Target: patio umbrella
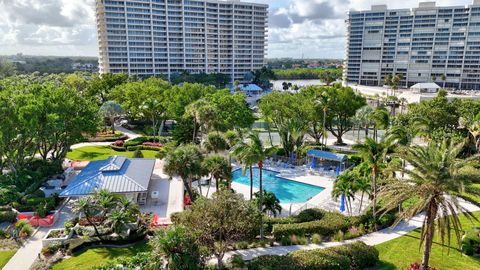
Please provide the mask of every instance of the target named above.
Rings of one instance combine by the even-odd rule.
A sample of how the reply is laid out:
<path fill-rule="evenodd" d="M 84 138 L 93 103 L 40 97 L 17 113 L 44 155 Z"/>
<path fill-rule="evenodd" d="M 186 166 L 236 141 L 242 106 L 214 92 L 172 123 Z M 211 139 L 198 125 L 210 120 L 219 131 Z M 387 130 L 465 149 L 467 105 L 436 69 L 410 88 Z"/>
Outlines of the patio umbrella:
<path fill-rule="evenodd" d="M 311 166 L 312 169 L 315 168 L 315 157 L 312 157 Z"/>
<path fill-rule="evenodd" d="M 295 159 L 295 155 L 293 150 L 291 153 L 291 160 L 293 163 Z"/>
<path fill-rule="evenodd" d="M 336 175 L 337 177 L 340 173 L 340 168 L 338 165 L 336 168 Z"/>
<path fill-rule="evenodd" d="M 344 193 L 342 193 L 340 207 L 340 211 L 343 212 L 345 211 L 345 198 Z"/>

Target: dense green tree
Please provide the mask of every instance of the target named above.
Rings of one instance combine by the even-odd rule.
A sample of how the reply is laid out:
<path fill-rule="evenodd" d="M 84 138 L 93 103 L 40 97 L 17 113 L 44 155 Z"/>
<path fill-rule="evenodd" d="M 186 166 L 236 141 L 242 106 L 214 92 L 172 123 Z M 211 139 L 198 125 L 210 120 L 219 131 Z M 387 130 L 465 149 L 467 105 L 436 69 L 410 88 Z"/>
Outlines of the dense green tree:
<path fill-rule="evenodd" d="M 99 116 L 103 117 L 104 119 L 108 119 L 109 122 L 111 127 L 112 133 L 113 134 L 115 134 L 115 122 L 119 117 L 123 116 L 125 112 L 121 106 L 121 105 L 113 101 L 106 101 L 100 108 L 98 112 Z"/>
<path fill-rule="evenodd" d="M 177 85 L 167 89 L 164 94 L 165 96 L 164 101 L 167 112 L 168 118 L 174 120 L 179 121 L 183 119 L 188 105 L 202 98 L 208 94 L 214 93 L 217 89 L 213 86 L 207 86 L 200 84 L 195 84 L 185 83 L 182 85 Z"/>
<path fill-rule="evenodd" d="M 129 81 L 134 80 L 134 78 L 130 78 L 127 74 L 115 74 L 105 73 L 107 74 L 95 75 L 93 76 L 93 80 L 90 81 L 86 90 L 86 95 L 93 98 L 97 100 L 98 104 L 100 105 L 107 101 L 109 97 L 111 90 L 117 86 L 121 85 Z"/>
<path fill-rule="evenodd" d="M 188 234 L 187 229 L 182 226 L 174 226 L 164 230 L 158 230 L 155 238 L 151 241 L 153 248 L 153 252 L 156 256 L 151 256 L 151 260 L 158 261 L 157 256 L 159 255 L 166 258 L 167 262 L 166 269 L 171 270 L 192 270 L 201 269 L 203 264 L 201 258 L 201 251 L 193 238 Z M 155 265 L 163 265 L 157 262 Z"/>
<path fill-rule="evenodd" d="M 15 65 L 11 62 L 3 58 L 0 58 L 0 79 L 4 79 L 3 78 L 15 75 L 16 71 L 16 69 Z"/>
<path fill-rule="evenodd" d="M 336 81 L 342 77 L 342 69 L 334 69 L 318 68 L 314 69 L 310 68 L 294 68 L 290 69 L 274 69 L 275 76 L 280 80 L 289 80 L 312 79 L 319 79 L 326 83 L 326 77 L 330 83 Z"/>
<path fill-rule="evenodd" d="M 259 226 L 259 213 L 251 203 L 245 200 L 241 194 L 236 194 L 229 191 L 220 191 L 213 194 L 213 199 L 203 199 L 195 201 L 191 206 L 177 217 L 176 223 L 185 227 L 187 232 L 195 239 L 195 243 L 201 247 L 204 247 L 217 258 L 219 269 L 223 269 L 223 264 L 222 260 L 224 255 L 235 242 L 240 241 L 244 241 L 254 237 L 255 233 Z"/>
<path fill-rule="evenodd" d="M 194 145 L 182 145 L 167 154 L 165 162 L 164 169 L 165 173 L 172 177 L 176 175 L 180 176 L 191 200 L 193 201 L 196 199 L 193 193 L 192 188 L 192 182 L 198 179 L 204 175 L 204 171 L 202 167 L 202 163 L 204 158 L 203 155 L 198 147 Z"/>
<path fill-rule="evenodd" d="M 276 78 L 275 73 L 270 69 L 266 67 L 262 67 L 261 69 L 256 70 L 253 72 L 254 76 L 253 83 L 258 85 L 259 86 L 263 89 L 267 89 L 271 88 L 271 85 L 270 80 L 275 80 Z"/>
<path fill-rule="evenodd" d="M 464 190 L 464 185 L 474 177 L 464 170 L 472 165 L 478 157 L 474 157 L 467 159 L 460 159 L 459 155 L 465 144 L 453 144 L 443 140 L 442 144 L 432 142 L 426 146 L 413 146 L 402 148 L 397 154 L 411 164 L 411 168 L 399 167 L 395 169 L 405 173 L 408 177 L 401 179 L 393 179 L 381 189 L 379 196 L 384 202 L 384 211 L 391 211 L 407 200 L 414 198 L 416 200 L 410 200 L 411 204 L 400 212 L 396 224 L 402 219 L 409 220 L 421 212 L 425 212 L 421 234 L 421 244 L 424 248 L 421 270 L 428 270 L 431 249 L 435 233 L 437 232 L 442 245 L 446 242 L 449 246 L 452 233 L 456 237 L 457 243 L 461 244 L 461 224 L 459 220 L 458 212 L 463 211 L 469 219 L 476 219 L 474 215 L 462 207 L 455 196 L 456 192 L 469 192 Z"/>
<path fill-rule="evenodd" d="M 217 132 L 210 132 L 203 143 L 204 148 L 208 151 L 218 153 L 219 151 L 223 151 L 228 149 L 229 147 L 227 142 L 222 134 Z"/>
<path fill-rule="evenodd" d="M 343 144 L 342 136 L 352 128 L 351 118 L 354 116 L 357 110 L 366 105 L 365 98 L 354 92 L 351 88 L 347 87 L 333 86 L 335 87 L 328 87 L 324 88 L 328 95 L 328 100 L 326 124 L 327 129 L 337 138 L 336 144 L 341 145 Z"/>

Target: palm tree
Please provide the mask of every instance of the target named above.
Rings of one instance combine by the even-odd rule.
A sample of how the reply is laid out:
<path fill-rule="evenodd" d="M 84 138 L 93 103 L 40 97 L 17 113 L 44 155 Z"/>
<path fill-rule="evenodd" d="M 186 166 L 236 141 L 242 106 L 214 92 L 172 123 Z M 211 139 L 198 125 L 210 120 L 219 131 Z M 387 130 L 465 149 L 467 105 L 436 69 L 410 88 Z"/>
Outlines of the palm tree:
<path fill-rule="evenodd" d="M 271 192 L 264 190 L 263 193 L 263 204 L 258 206 L 259 207 L 263 213 L 267 213 L 268 215 L 276 217 L 277 215 L 281 213 L 282 208 L 279 200 L 273 192 Z M 255 193 L 256 200 L 257 206 L 260 202 L 260 194 L 258 191 L 257 193 Z"/>
<path fill-rule="evenodd" d="M 459 125 L 464 128 L 468 130 L 470 135 L 473 140 L 477 153 L 480 153 L 480 113 L 471 119 L 467 119 L 462 117 L 459 120 Z"/>
<path fill-rule="evenodd" d="M 223 135 L 217 132 L 212 132 L 207 135 L 207 137 L 203 143 L 204 148 L 208 151 L 217 153 L 220 151 L 227 150 L 229 146 L 228 145 L 228 144 Z"/>
<path fill-rule="evenodd" d="M 168 153 L 166 157 L 164 168 L 165 173 L 171 177 L 175 175 L 180 176 L 187 191 L 192 201 L 196 200 L 195 199 L 192 189 L 192 182 L 197 179 L 203 176 L 204 172 L 202 166 L 203 156 L 200 150 L 197 146 L 193 145 L 181 145 L 174 150 Z"/>
<path fill-rule="evenodd" d="M 365 142 L 353 145 L 353 149 L 358 150 L 364 162 L 369 165 L 371 169 L 372 185 L 372 191 L 373 215 L 373 219 L 376 220 L 376 216 L 377 208 L 376 210 L 377 196 L 377 182 L 380 171 L 383 166 L 388 148 L 387 144 L 383 141 L 377 142 L 370 138 L 366 138 Z"/>
<path fill-rule="evenodd" d="M 372 123 L 371 119 L 374 112 L 374 109 L 370 106 L 366 105 L 358 110 L 355 115 L 355 119 L 358 121 L 359 127 L 363 125 L 365 132 L 365 138 L 369 137 L 368 136 L 369 131 L 369 127 Z"/>
<path fill-rule="evenodd" d="M 219 180 L 226 180 L 230 187 L 230 181 L 232 177 L 232 168 L 228 161 L 224 157 L 217 155 L 206 157 L 202 164 L 202 166 L 206 172 L 210 173 L 211 176 L 215 181 L 216 190 L 219 191 Z"/>
<path fill-rule="evenodd" d="M 83 214 L 90 225 L 92 225 L 94 229 L 96 237 L 97 236 L 102 242 L 102 238 L 98 230 L 98 228 L 96 222 L 93 218 L 97 215 L 100 210 L 98 206 L 92 201 L 92 197 L 91 196 L 87 197 L 79 198 L 73 206 L 73 212 L 77 214 Z"/>
<path fill-rule="evenodd" d="M 115 134 L 115 128 L 114 124 L 116 119 L 121 116 L 125 113 L 121 105 L 113 101 L 106 101 L 100 108 L 98 112 L 99 115 L 104 118 L 108 119 L 112 129 L 112 134 Z"/>
<path fill-rule="evenodd" d="M 143 113 L 145 117 L 149 118 L 152 123 L 153 136 L 154 140 L 155 140 L 157 133 L 160 138 L 161 135 L 161 131 L 162 127 L 159 127 L 160 122 L 164 123 L 161 120 L 164 115 L 165 109 L 162 102 L 159 100 L 155 98 L 149 98 L 143 102 L 142 106 L 141 106 Z"/>
<path fill-rule="evenodd" d="M 332 191 L 332 198 L 337 199 L 343 195 L 345 199 L 345 204 L 348 215 L 352 215 L 352 210 L 351 201 L 355 199 L 356 186 L 355 185 L 355 175 L 352 171 L 348 170 L 337 176 Z"/>
<path fill-rule="evenodd" d="M 404 112 L 405 107 L 408 103 L 408 100 L 405 98 L 403 97 L 399 99 L 400 107 L 400 113 L 403 114 Z"/>
<path fill-rule="evenodd" d="M 242 142 L 234 148 L 234 152 L 236 156 L 242 156 L 247 157 L 248 162 L 257 163 L 259 171 L 259 183 L 260 201 L 260 205 L 264 204 L 263 203 L 263 187 L 262 178 L 263 164 L 263 160 L 275 153 L 277 151 L 275 147 L 268 148 L 264 148 L 263 143 L 259 137 L 258 133 L 250 133 L 247 138 L 247 142 Z M 261 239 L 263 239 L 263 223 L 262 225 L 260 235 Z"/>
<path fill-rule="evenodd" d="M 118 234 L 120 234 L 125 227 L 129 220 L 128 212 L 117 210 L 113 210 L 107 217 L 106 222 L 108 225 L 109 223 L 112 230 L 112 231 Z"/>
<path fill-rule="evenodd" d="M 377 107 L 374 111 L 370 116 L 370 122 L 371 120 L 374 126 L 374 132 L 373 136 L 375 141 L 378 141 L 378 128 L 383 129 L 384 129 L 388 128 L 390 120 L 388 111 L 383 107 Z"/>
<path fill-rule="evenodd" d="M 243 166 L 243 173 L 244 175 L 247 169 L 248 168 L 250 175 L 250 200 L 254 199 L 253 198 L 253 166 L 256 162 L 256 160 L 255 160 L 252 152 L 249 148 L 250 146 L 243 141 L 240 141 L 237 145 L 232 148 L 231 155 L 233 155 Z"/>
<path fill-rule="evenodd" d="M 444 89 L 445 88 L 445 84 L 446 80 L 447 79 L 445 74 L 442 74 L 440 77 L 440 78 L 443 82 L 443 84 L 442 88 Z"/>
<path fill-rule="evenodd" d="M 412 165 L 412 169 L 396 168 L 409 176 L 403 180 L 391 179 L 390 183 L 384 186 L 379 194 L 385 202 L 384 211 L 389 211 L 394 209 L 403 202 L 411 198 L 416 198 L 413 204 L 400 212 L 399 217 L 395 225 L 402 219 L 409 220 L 421 212 L 425 212 L 421 234 L 420 246 L 424 245 L 423 259 L 421 269 L 425 270 L 429 269 L 429 258 L 436 228 L 443 246 L 446 238 L 449 245 L 452 229 L 459 244 L 460 242 L 461 224 L 457 215 L 459 211 L 464 211 L 468 219 L 477 219 L 474 215 L 462 207 L 454 195 L 458 192 L 464 192 L 464 184 L 474 176 L 462 174 L 462 169 L 471 166 L 478 156 L 460 160 L 459 155 L 463 148 L 465 143 L 456 144 L 446 141 L 439 143 L 432 142 L 426 146 L 417 146 L 403 147 L 397 154 Z"/>
<path fill-rule="evenodd" d="M 364 199 L 364 195 L 367 194 L 367 195 L 371 195 L 371 185 L 370 180 L 366 177 L 362 177 L 364 176 L 357 175 L 353 183 L 354 187 L 353 189 L 357 192 L 361 192 L 361 196 L 358 214 L 361 214 Z"/>

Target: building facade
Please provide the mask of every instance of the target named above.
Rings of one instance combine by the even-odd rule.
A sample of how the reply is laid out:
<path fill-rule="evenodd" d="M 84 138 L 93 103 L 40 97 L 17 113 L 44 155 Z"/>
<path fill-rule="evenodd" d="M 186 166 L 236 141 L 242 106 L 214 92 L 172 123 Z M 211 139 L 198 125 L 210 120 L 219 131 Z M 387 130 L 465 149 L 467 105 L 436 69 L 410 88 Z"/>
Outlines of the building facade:
<path fill-rule="evenodd" d="M 472 90 L 480 90 L 480 0 L 474 0 L 473 5 L 466 6 L 437 7 L 434 2 L 421 2 L 418 8 L 408 9 L 389 9 L 384 5 L 372 6 L 371 10 L 349 12 L 347 23 L 348 30 L 346 59 L 344 77 L 347 83 L 374 86 L 382 86 L 386 75 L 400 74 L 404 77 L 399 86 L 409 87 L 417 83 L 434 82 L 443 87 L 448 88 Z"/>
<path fill-rule="evenodd" d="M 99 59 L 100 73 L 125 73 L 143 76 L 166 75 L 170 78 L 172 74 L 184 72 L 195 73 L 221 73 L 228 74 L 234 80 L 241 80 L 246 72 L 262 68 L 265 64 L 265 58 L 267 42 L 267 29 L 268 5 L 241 2 L 237 0 L 224 1 L 220 0 L 96 0 L 96 13 L 99 49 Z"/>

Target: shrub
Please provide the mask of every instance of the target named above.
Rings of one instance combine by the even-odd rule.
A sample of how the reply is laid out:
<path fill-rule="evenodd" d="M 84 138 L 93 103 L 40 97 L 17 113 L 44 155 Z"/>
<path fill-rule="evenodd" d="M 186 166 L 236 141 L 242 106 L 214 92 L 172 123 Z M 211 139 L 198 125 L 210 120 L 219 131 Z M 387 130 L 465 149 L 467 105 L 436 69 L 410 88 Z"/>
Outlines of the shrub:
<path fill-rule="evenodd" d="M 480 249 L 480 228 L 472 228 L 472 229 L 466 232 L 461 241 L 461 249 L 463 253 L 470 256 L 474 255 L 477 250 Z"/>
<path fill-rule="evenodd" d="M 8 222 L 10 223 L 14 221 L 16 217 L 16 213 L 11 210 L 9 211 L 0 211 L 0 222 Z"/>
<path fill-rule="evenodd" d="M 322 241 L 322 236 L 318 234 L 316 234 L 316 233 L 312 235 L 312 240 L 311 238 L 312 243 L 316 244 L 320 244 Z"/>
<path fill-rule="evenodd" d="M 61 246 L 57 244 L 58 245 L 53 245 L 45 246 L 42 248 L 41 253 L 45 256 L 49 256 L 55 254 L 61 247 Z"/>
<path fill-rule="evenodd" d="M 325 211 L 317 208 L 310 208 L 312 209 L 307 209 L 300 212 L 296 218 L 297 218 L 298 222 L 308 222 L 322 219 L 324 217 Z"/>
<path fill-rule="evenodd" d="M 288 224 L 277 224 L 273 225 L 272 232 L 276 239 L 280 239 L 284 236 L 294 235 L 292 234 L 303 236 L 307 234 L 312 234 L 317 233 L 326 236 L 331 235 L 335 233 L 340 230 L 346 230 L 349 224 L 348 220 L 342 215 L 338 213 L 325 212 L 324 217 L 320 220 L 308 222 Z"/>
<path fill-rule="evenodd" d="M 146 146 L 152 147 L 156 147 L 160 148 L 163 147 L 163 144 L 156 142 L 145 142 L 141 145 Z"/>
<path fill-rule="evenodd" d="M 134 153 L 133 156 L 133 158 L 144 158 L 144 157 L 140 149 L 138 148 L 137 148 Z"/>
<path fill-rule="evenodd" d="M 231 257 L 230 261 L 231 267 L 234 268 L 241 268 L 245 267 L 245 261 L 244 261 L 242 256 L 237 254 L 235 254 Z"/>
<path fill-rule="evenodd" d="M 123 146 L 118 146 L 111 144 L 110 147 L 112 150 L 119 152 L 123 152 L 127 151 L 127 148 Z"/>
<path fill-rule="evenodd" d="M 356 242 L 351 244 L 335 247 L 323 249 L 308 250 L 296 251 L 284 256 L 275 256 L 271 255 L 258 257 L 252 260 L 247 269 L 256 270 L 279 269 L 318 270 L 336 270 L 363 269 L 375 266 L 378 261 L 378 251 L 373 247 L 367 245 L 361 242 Z"/>
<path fill-rule="evenodd" d="M 46 208 L 46 204 L 44 204 L 40 203 L 36 208 L 35 214 L 40 217 L 43 218 L 47 215 L 48 212 Z"/>
<path fill-rule="evenodd" d="M 337 241 L 342 241 L 346 238 L 343 236 L 345 236 L 343 231 L 339 230 L 333 237 L 334 240 Z"/>
<path fill-rule="evenodd" d="M 65 231 L 67 234 L 70 233 L 71 230 L 75 225 L 72 221 L 68 220 L 69 221 L 65 221 L 64 224 Z"/>
<path fill-rule="evenodd" d="M 246 241 L 239 241 L 241 242 L 237 242 L 235 245 L 235 249 L 247 249 L 249 247 L 249 243 Z"/>
<path fill-rule="evenodd" d="M 421 268 L 421 264 L 419 263 L 413 263 L 408 267 L 404 269 L 407 270 L 420 270 Z M 429 270 L 437 270 L 437 268 L 431 267 L 430 266 Z"/>
<path fill-rule="evenodd" d="M 0 206 L 0 211 L 11 211 L 12 209 L 12 207 L 8 205 L 4 205 L 6 206 Z"/>
<path fill-rule="evenodd" d="M 296 270 L 301 269 L 299 264 L 296 260 L 289 256 L 267 255 L 263 256 L 260 256 L 252 260 L 248 265 L 248 270 L 275 270 L 279 269 L 286 270 Z"/>
<path fill-rule="evenodd" d="M 294 217 L 265 217 L 264 222 L 264 226 L 265 232 L 270 233 L 272 232 L 273 225 L 278 224 L 289 224 L 298 223 L 297 219 Z"/>
<path fill-rule="evenodd" d="M 112 144 L 113 146 L 122 147 L 123 146 L 125 142 L 122 140 L 118 140 L 113 143 Z"/>
<path fill-rule="evenodd" d="M 31 236 L 33 232 L 33 228 L 29 223 L 25 223 L 19 230 L 19 235 L 23 238 L 25 238 Z"/>

